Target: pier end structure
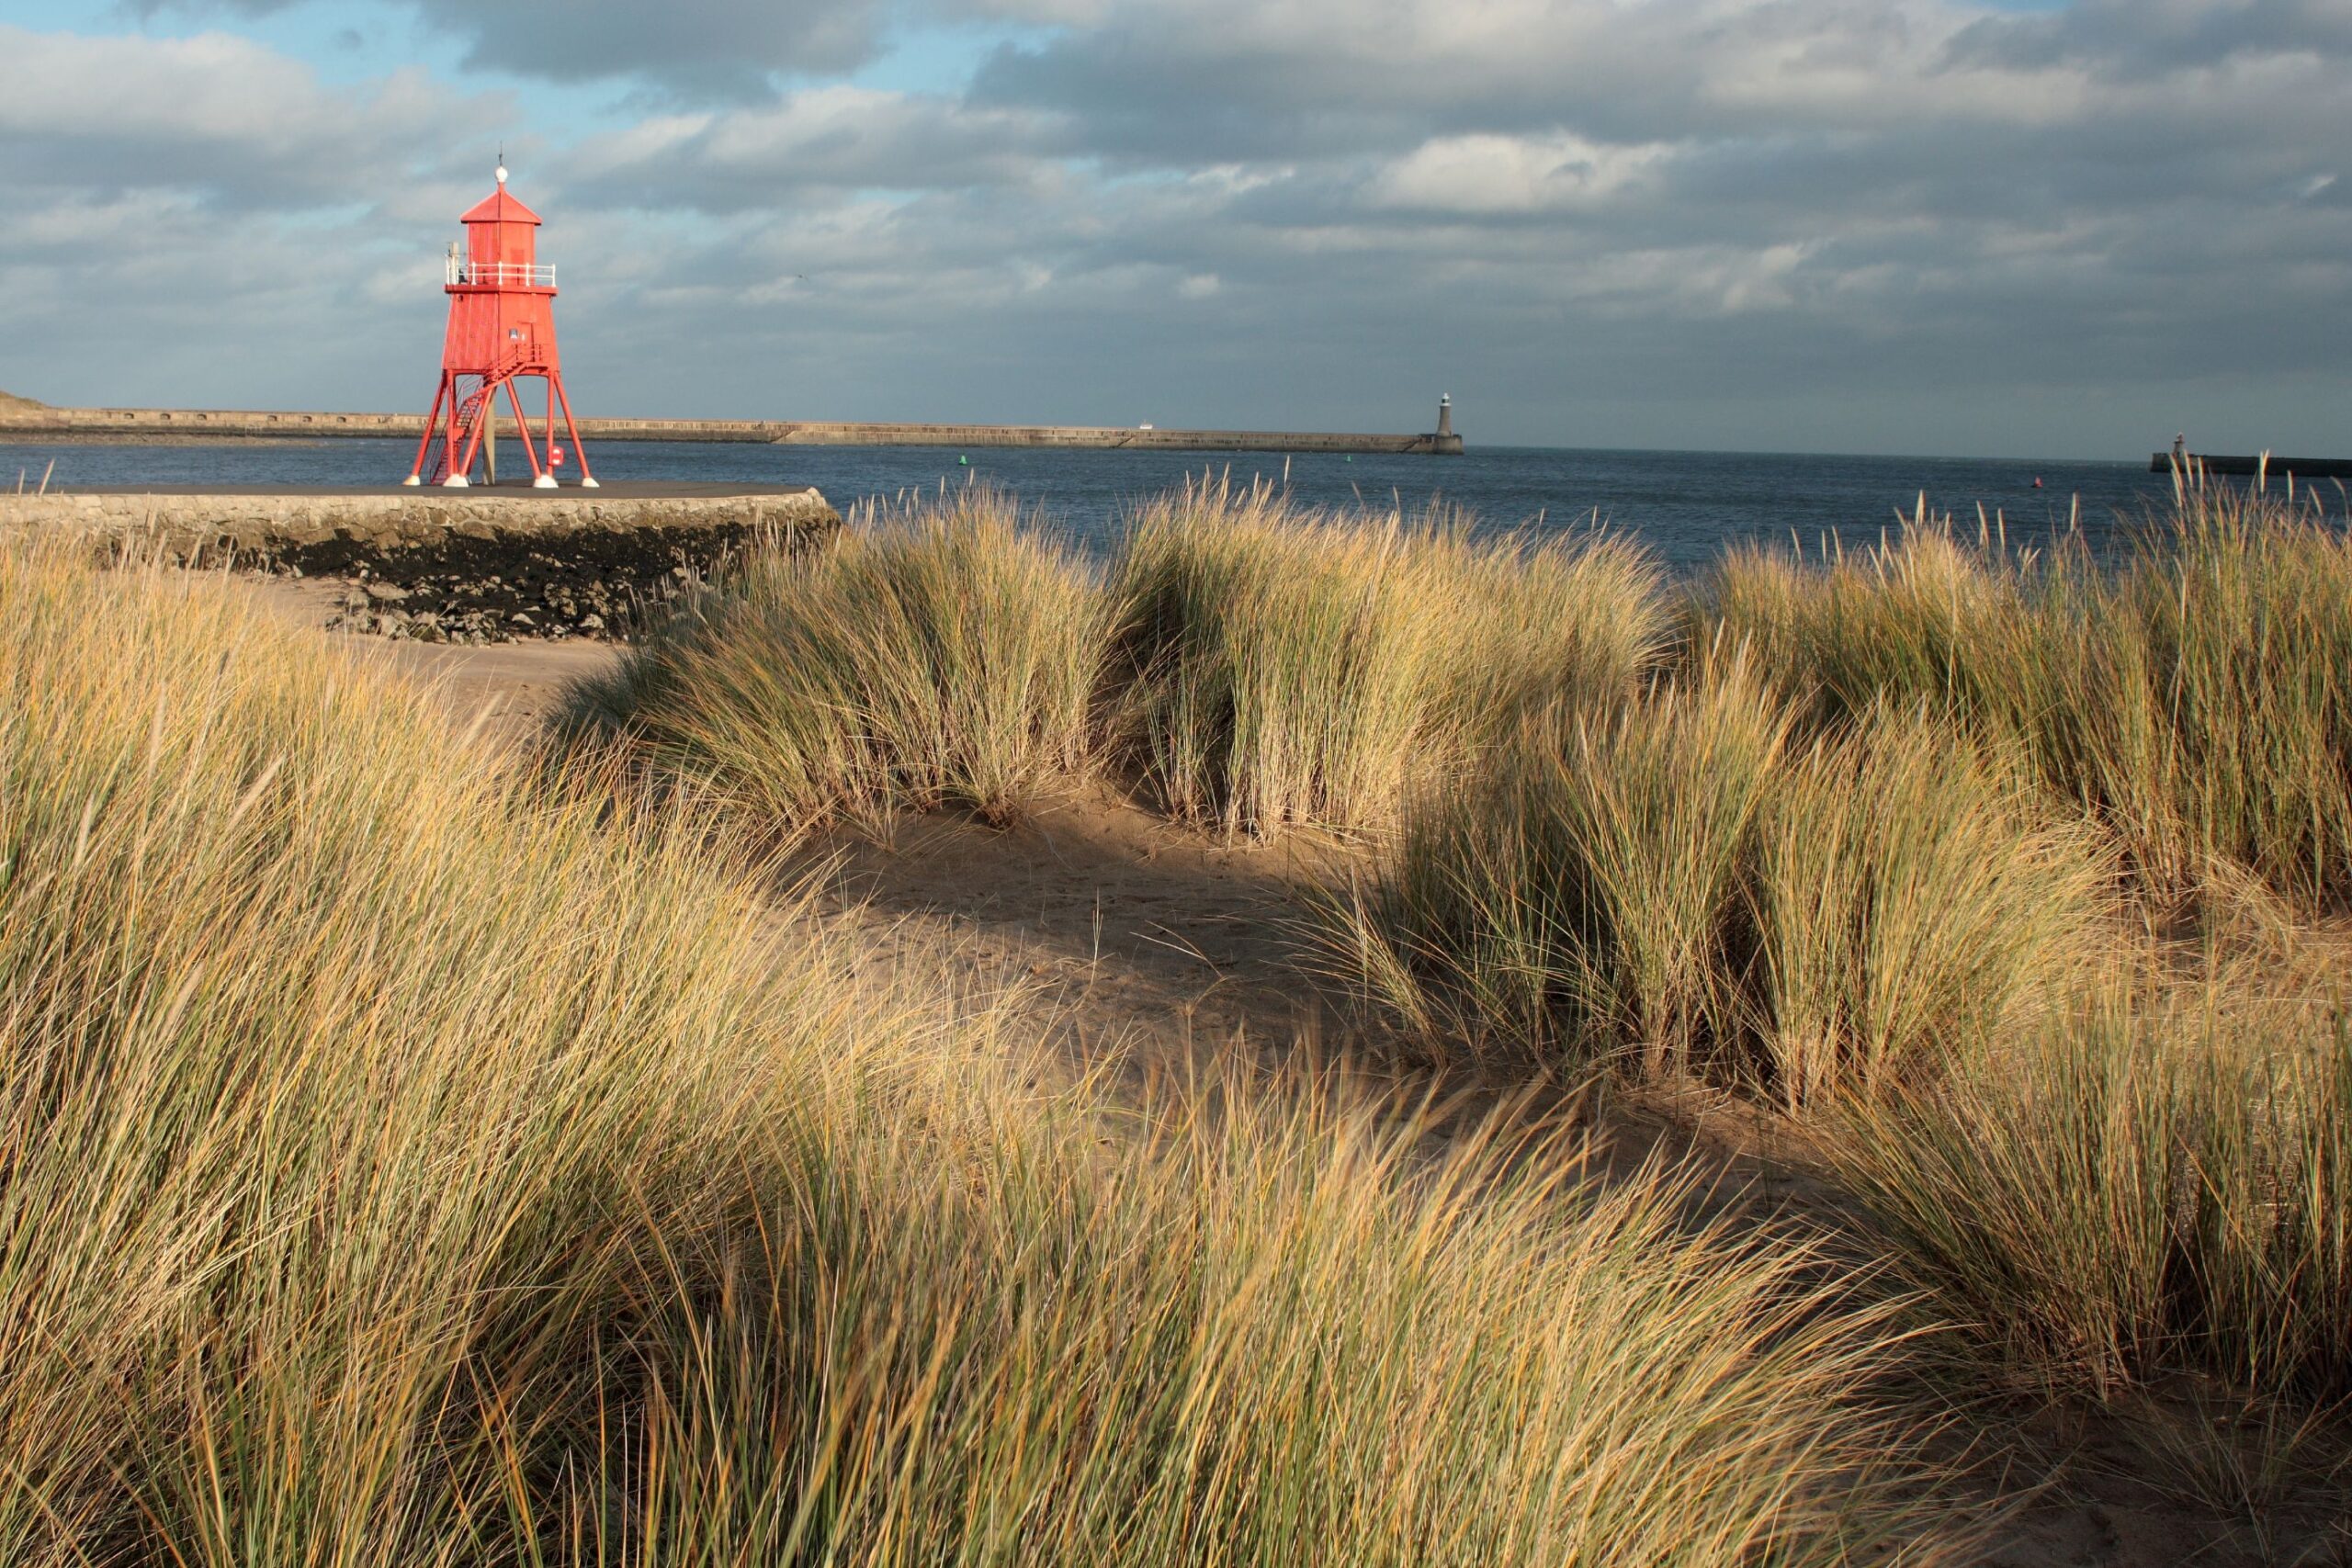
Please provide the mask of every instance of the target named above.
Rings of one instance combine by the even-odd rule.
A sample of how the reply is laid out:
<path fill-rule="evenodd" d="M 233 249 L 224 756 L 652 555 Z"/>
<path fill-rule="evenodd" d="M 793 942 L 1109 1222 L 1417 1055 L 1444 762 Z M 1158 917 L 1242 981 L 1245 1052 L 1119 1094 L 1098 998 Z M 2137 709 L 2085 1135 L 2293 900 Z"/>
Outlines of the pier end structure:
<path fill-rule="evenodd" d="M 28 537 L 106 560 L 164 560 L 184 565 L 227 565 L 360 582 L 379 616 L 426 640 L 497 640 L 517 635 L 613 634 L 635 606 L 661 601 L 719 573 L 752 547 L 811 547 L 836 534 L 841 518 L 815 488 L 767 489 L 706 484 L 613 483 L 586 493 L 576 488 L 226 487 L 0 491 L 0 541 Z"/>
<path fill-rule="evenodd" d="M 764 530 L 817 535 L 839 526 L 839 514 L 817 488 L 652 482 L 611 485 L 593 493 L 518 487 L 465 489 L 316 486 L 107 486 L 0 492 L 0 538 L 30 535 L 109 551 L 156 549 L 169 557 L 288 561 L 441 547 L 455 539 L 557 552 L 590 540 L 682 532 L 731 537 Z"/>
<path fill-rule="evenodd" d="M 1460 456 L 1464 451 L 1463 440 L 1453 429 L 1453 408 L 1450 393 L 1441 395 L 1436 431 L 1428 438 L 1431 444 L 1430 450 L 1435 455 Z"/>

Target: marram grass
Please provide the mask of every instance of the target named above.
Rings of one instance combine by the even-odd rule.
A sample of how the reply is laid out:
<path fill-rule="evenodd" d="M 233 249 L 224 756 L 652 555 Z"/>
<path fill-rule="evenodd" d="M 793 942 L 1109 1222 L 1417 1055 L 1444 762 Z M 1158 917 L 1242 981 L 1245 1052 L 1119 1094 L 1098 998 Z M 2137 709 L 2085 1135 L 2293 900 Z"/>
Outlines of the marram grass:
<path fill-rule="evenodd" d="M 2218 485 L 2184 487 L 2172 512 L 2143 524 L 2124 561 L 2108 566 L 2065 540 L 2042 556 L 1963 547 L 1924 512 L 1897 539 L 1813 567 L 1765 550 L 1736 552 L 1701 589 L 1696 637 L 1752 643 L 1762 669 L 1823 719 L 1834 722 L 1885 703 L 1927 706 L 2021 751 L 2051 791 L 2093 815 L 2114 834 L 2146 888 L 2164 896 L 2192 888 L 2216 861 L 2246 866 L 2308 910 L 2340 907 L 2352 893 L 2352 548 L 2342 522 L 2278 496 Z"/>
<path fill-rule="evenodd" d="M 2082 967 L 2101 932 L 2108 873 L 2091 836 L 2054 818 L 2007 766 L 1934 719 L 1882 708 L 1845 731 L 1808 741 L 1745 649 L 1710 653 L 1690 677 L 1661 683 L 1639 704 L 1609 715 L 1555 710 L 1529 719 L 1474 787 L 1425 796 L 1371 887 L 1339 911 L 1340 942 L 1387 1000 L 1426 1030 L 1501 1042 L 1572 1060 L 1623 1064 L 1644 1077 L 1703 1075 L 1796 1105 L 1933 1071 L 1944 1050 L 2017 1020 Z"/>
<path fill-rule="evenodd" d="M 731 588 L 673 620 L 582 706 L 678 773 L 715 785 L 788 834 L 837 817 L 871 828 L 895 809 L 963 807 L 999 822 L 1074 778 L 1105 769 L 1176 818 L 1265 838 L 1294 827 L 1386 827 L 1411 789 L 1464 775 L 1530 706 L 1624 702 L 1663 648 L 1670 616 L 1657 570 L 1622 538 L 1478 539 L 1455 517 L 1346 519 L 1303 510 L 1278 492 L 1203 480 L 1140 506 L 1101 577 L 1024 524 L 1012 500 L 978 486 L 860 513 L 836 543 L 806 556 L 760 555 Z"/>
<path fill-rule="evenodd" d="M 218 584 L 0 553 L 0 1558 L 19 1563 L 344 1564 L 1847 1562 L 1886 1547 L 1930 1555 L 1934 1532 L 1891 1488 L 1906 1472 L 1864 1389 L 1904 1354 L 1880 1314 L 1805 1245 L 1690 1229 L 1671 1179 L 1579 1189 L 1557 1156 L 1472 1137 L 1432 1164 L 1412 1135 L 1317 1096 L 1231 1097 L 1214 1117 L 1162 1107 L 1132 1134 L 1087 1107 L 1014 1093 L 988 1060 L 1013 1048 L 984 1016 L 941 1027 L 841 978 L 845 964 L 701 860 L 699 832 L 510 772 L 417 694 L 243 607 Z"/>
<path fill-rule="evenodd" d="M 977 486 L 900 509 L 860 511 L 835 541 L 812 552 L 770 550 L 755 555 L 736 582 L 667 620 L 660 635 L 630 650 L 624 671 L 584 697 L 582 713 L 632 732 L 655 757 L 729 795 L 787 837 L 838 815 L 874 826 L 897 810 L 965 807 L 989 819 L 1008 820 L 1034 797 L 1084 769 L 1092 743 L 1089 722 L 1104 610 L 1100 591 L 1075 559 L 1023 527 L 1011 500 Z"/>
<path fill-rule="evenodd" d="M 2067 546 L 2054 560 L 1968 549 L 1925 519 L 1895 542 L 1816 565 L 1741 551 L 1703 583 L 1681 660 L 1628 706 L 1534 715 L 1465 787 L 1422 795 L 1364 887 L 1340 905 L 1339 942 L 1358 974 L 1441 1048 L 1497 1040 L 1577 1067 L 1597 1063 L 1641 1078 L 1706 1077 L 1807 1116 L 1917 1288 L 1996 1365 L 2030 1383 L 2109 1397 L 2190 1372 L 2233 1396 L 2324 1412 L 2352 1395 L 2352 1043 L 2334 968 L 2149 950 L 2149 935 L 2199 906 L 2289 932 L 2352 893 L 2352 549 L 2333 524 L 2272 499 L 2187 490 L 2178 511 L 2104 566 Z"/>
<path fill-rule="evenodd" d="M 1460 775 L 1532 705 L 1623 701 L 1663 645 L 1668 612 L 1658 571 L 1629 541 L 1600 534 L 1545 541 L 1475 537 L 1464 520 L 1442 514 L 1333 515 L 1301 510 L 1277 491 L 1198 480 L 1139 506 L 1112 576 L 1115 607 L 1108 677 L 1116 683 L 1123 738 L 1151 795 L 1177 817 L 1268 837 L 1294 824 L 1349 828 L 1388 824 L 1409 790 Z"/>
<path fill-rule="evenodd" d="M 976 492 L 893 517 L 828 558 L 758 566 L 748 587 L 656 644 L 607 704 L 662 757 L 786 828 L 953 802 L 1001 818 L 1076 773 L 1102 769 L 1180 818 L 1261 836 L 1298 825 L 1375 829 L 1363 886 L 1333 899 L 1345 963 L 1442 1054 L 1501 1043 L 1569 1067 L 1713 1083 L 1810 1122 L 1917 1291 L 1994 1364 L 2059 1388 L 2113 1394 L 2188 1370 L 2238 1390 L 2325 1406 L 2346 1396 L 2346 1044 L 2329 1013 L 2272 1004 L 2244 973 L 2191 1000 L 2149 977 L 2143 933 L 2195 904 L 2278 901 L 2285 924 L 2338 908 L 2352 890 L 2352 556 L 2335 524 L 2259 494 L 2191 489 L 2117 561 L 1966 545 L 1922 513 L 1899 537 L 1815 563 L 1743 550 L 1695 586 L 1677 648 L 1655 570 L 1619 541 L 1480 541 L 1454 519 L 1310 515 L 1271 492 L 1201 483 L 1138 508 L 1130 536 L 1101 577 L 1021 534 L 1006 503 Z M 616 1496 L 603 1449 L 558 1509 L 576 1534 Z M 1165 1234 L 1196 1223 L 1181 1205 L 1147 1223 Z"/>
<path fill-rule="evenodd" d="M 1837 1166 L 1883 1223 L 1910 1277 L 2008 1364 L 2052 1385 L 2109 1393 L 2186 1371 L 2312 1410 L 2341 1406 L 2352 1383 L 2352 1030 L 2338 997 L 2237 995 L 2123 968 L 2034 1028 L 1972 1043 L 1938 1083 L 1855 1109 L 1835 1141 Z"/>
<path fill-rule="evenodd" d="M 1277 492 L 1201 480 L 1141 505 L 1103 578 L 1023 526 L 1010 501 L 979 488 L 867 514 L 829 550 L 756 558 L 737 588 L 672 621 L 588 706 L 671 764 L 739 796 L 788 833 L 841 814 L 871 824 L 897 808 L 962 806 L 1003 820 L 1039 793 L 1106 765 L 1177 818 L 1266 836 L 1294 826 L 1391 829 L 1416 797 L 1487 777 L 1496 750 L 1547 708 L 1608 719 L 1657 671 L 1672 618 L 1657 570 L 1626 541 L 1601 534 L 1544 543 L 1476 536 L 1459 518 L 1308 513 Z M 1736 550 L 1696 586 L 1684 621 L 1685 664 L 1743 646 L 1807 744 L 1886 713 L 1926 713 L 2018 762 L 2062 806 L 2097 821 L 2143 892 L 2177 897 L 2222 863 L 2246 866 L 2309 911 L 2343 905 L 2352 885 L 2352 544 L 2310 508 L 2218 487 L 2192 489 L 2112 568 L 2063 540 L 2046 556 L 1962 543 L 1924 512 L 1896 538 L 1812 565 L 1764 549 Z"/>
<path fill-rule="evenodd" d="M 1785 752 L 1757 826 L 1733 939 L 1752 943 L 1746 975 L 1725 976 L 1736 986 L 1738 1039 L 1753 1042 L 1761 1075 L 1788 1106 L 1818 1102 L 1844 1088 L 1871 1089 L 1936 1077 L 1947 1052 L 2018 1028 L 2101 965 L 2116 917 L 2113 859 L 2095 832 L 2037 795 L 2014 757 L 1917 714 L 1882 705 L 1842 734 L 1815 738 Z"/>

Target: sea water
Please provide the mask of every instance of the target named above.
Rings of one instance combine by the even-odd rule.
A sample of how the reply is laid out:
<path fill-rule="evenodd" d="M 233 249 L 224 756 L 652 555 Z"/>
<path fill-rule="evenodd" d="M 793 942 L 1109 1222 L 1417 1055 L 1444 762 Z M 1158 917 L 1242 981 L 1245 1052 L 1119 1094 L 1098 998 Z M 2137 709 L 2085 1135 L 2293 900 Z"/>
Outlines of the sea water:
<path fill-rule="evenodd" d="M 1185 453 L 1054 448 L 836 447 L 740 444 L 613 442 L 593 450 L 599 479 L 816 486 L 844 513 L 854 502 L 984 481 L 1019 498 L 1041 525 L 1094 549 L 1108 544 L 1136 501 L 1206 474 L 1283 487 L 1307 506 L 1422 510 L 1436 501 L 1465 511 L 1486 529 L 1551 532 L 1600 525 L 1639 539 L 1673 569 L 1695 570 L 1739 541 L 1798 542 L 1809 553 L 1831 536 L 1850 547 L 1874 542 L 1925 501 L 1930 513 L 1951 513 L 1972 538 L 1980 516 L 2001 521 L 2012 547 L 2038 547 L 2074 526 L 2098 550 L 2169 499 L 2170 481 L 2141 462 L 1473 447 L 1464 456 Z M 413 442 L 336 439 L 156 445 L 0 443 L 0 486 L 36 485 L 54 459 L 53 486 L 394 485 L 407 471 Z"/>

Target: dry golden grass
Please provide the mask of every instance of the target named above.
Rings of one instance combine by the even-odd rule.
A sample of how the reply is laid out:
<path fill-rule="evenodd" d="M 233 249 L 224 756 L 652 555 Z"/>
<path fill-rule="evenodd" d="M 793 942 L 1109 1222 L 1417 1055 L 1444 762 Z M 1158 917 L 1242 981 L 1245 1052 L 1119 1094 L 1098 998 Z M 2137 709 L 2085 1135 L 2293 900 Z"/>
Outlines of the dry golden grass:
<path fill-rule="evenodd" d="M 1615 537 L 1479 540 L 1458 517 L 1335 518 L 1298 509 L 1277 491 L 1203 481 L 1142 505 L 1103 581 L 1024 525 L 1012 500 L 979 487 L 860 513 L 836 545 L 811 557 L 760 556 L 732 588 L 673 620 L 582 706 L 602 728 L 625 729 L 673 772 L 718 786 L 789 833 L 837 816 L 871 825 L 892 809 L 964 806 L 1001 822 L 1034 795 L 1108 761 L 1175 817 L 1267 838 L 1296 824 L 1344 829 L 1388 825 L 1408 789 L 1460 776 L 1533 705 L 1622 703 L 1662 649 L 1670 615 L 1658 573 L 1636 548 Z"/>
<path fill-rule="evenodd" d="M 1927 707 L 2022 752 L 2053 793 L 2092 813 L 2114 835 L 2146 888 L 2161 897 L 2188 891 L 2215 860 L 2246 865 L 2308 911 L 2342 907 L 2352 886 L 2352 545 L 2343 525 L 2303 502 L 2219 485 L 2185 487 L 2172 513 L 2147 521 L 2128 560 L 2109 569 L 2069 545 L 2041 558 L 1957 544 L 1948 524 L 1921 514 L 1898 540 L 1809 568 L 1785 556 L 1752 551 L 1734 555 L 1699 594 L 1697 638 L 1752 643 L 1761 668 L 1826 723 L 1886 705 Z"/>
<path fill-rule="evenodd" d="M 2283 996 L 2275 964 L 2152 957 L 2148 933 L 2200 907 L 2293 934 L 2352 894 L 2352 548 L 2335 526 L 2264 496 L 2196 490 L 2120 563 L 1967 547 L 1923 514 L 1901 538 L 1820 563 L 1736 554 L 1691 595 L 1677 648 L 1657 575 L 1622 541 L 1480 541 L 1459 519 L 1306 515 L 1275 494 L 1203 484 L 1149 503 L 1102 578 L 1023 533 L 1007 503 L 978 491 L 875 520 L 820 558 L 756 563 L 747 583 L 674 626 L 596 699 L 638 750 L 770 829 L 957 804 L 1001 820 L 1076 774 L 1109 768 L 1169 813 L 1227 832 L 1370 829 L 1371 874 L 1332 899 L 1345 964 L 1441 1053 L 1504 1046 L 1581 1071 L 1709 1082 L 1806 1121 L 1905 1277 L 1999 1380 L 2111 1398 L 2185 1371 L 2303 1420 L 2347 1395 L 2352 1049 L 2331 1001 Z M 1437 1173 L 1326 1107 L 1176 1126 L 1148 1155 L 1101 1156 L 1076 1118 L 906 1074 L 889 1025 L 870 1058 L 824 1039 L 843 1003 L 823 989 L 795 1004 L 814 1026 L 749 1023 L 722 1076 L 740 1089 L 815 1058 L 830 1089 L 750 1134 L 707 1112 L 697 1148 L 756 1176 L 622 1232 L 579 1331 L 548 1365 L 609 1367 L 476 1446 L 530 1539 L 694 1540 L 695 1553 L 1020 1557 L 1295 1556 L 1320 1532 L 1370 1560 L 1599 1556 L 1611 1530 L 1668 1560 L 1736 1561 L 1758 1543 L 1664 1535 L 1615 1488 L 1632 1468 L 1662 1461 L 1702 1487 L 1792 1486 L 1781 1518 L 1815 1521 L 1820 1475 L 1850 1473 L 1850 1381 L 1893 1358 L 1876 1326 L 1800 1288 L 1802 1253 L 1673 1233 L 1668 1194 L 1600 1200 L 1470 1152 Z M 1720 1339 L 1762 1381 L 1727 1383 L 1768 1457 L 1804 1447 L 1783 1400 L 1826 1412 L 1828 1469 L 1714 1471 L 1663 1434 L 1675 1416 L 1617 1382 Z M 1589 1442 L 1565 1389 L 1635 1401 L 1607 1419 L 1637 1448 L 1540 1476 L 1522 1466 Z M 1619 1265 L 1655 1252 L 1700 1338 L 1657 1324 Z M 1831 1385 L 1810 1393 L 1777 1348 L 1815 1323 L 1847 1337 L 1806 1345 Z M 1544 1498 L 1464 1518 L 1443 1496 Z M 775 1391 L 823 1385 L 822 1420 Z M 727 1303 L 723 1335 L 675 1303 Z M 1458 1341 L 1430 1302 L 1469 1313 Z M 1532 1404 L 1482 1404 L 1496 1380 Z M 817 1317 L 801 1280 L 832 1280 Z"/>
<path fill-rule="evenodd" d="M 2120 563 L 1967 549 L 1927 518 L 1891 544 L 1816 563 L 1742 551 L 1697 588 L 1684 657 L 1635 702 L 1613 713 L 1568 710 L 1531 718 L 1469 786 L 1425 796 L 1368 886 L 1340 904 L 1335 942 L 1372 991 L 1442 1050 L 1495 1043 L 1656 1080 L 1702 1077 L 1809 1118 L 1916 1285 L 1997 1365 L 2052 1388 L 2111 1396 L 2189 1372 L 2238 1397 L 2325 1412 L 2352 1393 L 2352 1046 L 2335 973 L 2278 957 L 2352 888 L 2352 549 L 2340 527 L 2279 498 L 2193 488 Z M 2155 956 L 2149 935 L 2199 908 L 2275 933 L 2267 958 Z"/>
<path fill-rule="evenodd" d="M 990 1064 L 1019 1050 L 977 1017 L 929 1033 L 697 853 L 707 825 L 513 773 L 419 695 L 241 607 L 215 584 L 0 555 L 0 1559 L 23 1563 L 304 1564 L 899 1562 L 1827 1563 L 1933 1540 L 1890 1487 L 1903 1461 L 1862 1389 L 1903 1354 L 1882 1315 L 1806 1246 L 1689 1228 L 1672 1179 L 1580 1189 L 1561 1152 L 1473 1135 L 1432 1163 L 1413 1134 L 1337 1100 L 1257 1087 L 1120 1122 L 1089 1101 L 1024 1098 Z"/>
<path fill-rule="evenodd" d="M 1611 536 L 1481 539 L 1453 515 L 1329 515 L 1301 510 L 1278 491 L 1201 480 L 1141 505 L 1114 572 L 1114 615 L 1108 678 L 1115 685 L 1119 731 L 1150 793 L 1174 816 L 1267 837 L 1298 823 L 1345 829 L 1388 824 L 1409 790 L 1459 776 L 1532 705 L 1623 702 L 1662 648 L 1668 613 L 1659 572 L 1634 546 Z"/>
<path fill-rule="evenodd" d="M 1554 712 L 1530 721 L 1476 787 L 1430 795 L 1415 813 L 1374 886 L 1339 911 L 1339 942 L 1385 999 L 1425 1031 L 1627 1066 L 1648 1077 L 1697 1074 L 1758 1089 L 1792 1106 L 1933 1071 L 1945 1049 L 2012 1022 L 2086 963 L 2106 917 L 2105 869 L 2091 836 L 2054 818 L 2002 764 L 1927 718 L 1882 710 L 1847 732 L 1801 745 L 1791 738 L 1794 717 L 1741 650 L 1720 654 L 1612 717 Z"/>
<path fill-rule="evenodd" d="M 1885 1224 L 1910 1276 L 2010 1367 L 2058 1388 L 2112 1395 L 2183 1371 L 2209 1375 L 2224 1387 L 2307 1410 L 2339 1408 L 2352 1383 L 2352 1033 L 2340 996 L 2281 995 L 2264 976 L 2179 981 L 2122 964 L 2038 1027 L 1971 1043 L 1935 1085 L 1854 1108 L 1834 1144 L 1840 1171 Z"/>
<path fill-rule="evenodd" d="M 632 649 L 623 671 L 582 698 L 582 718 L 628 732 L 668 768 L 723 791 L 787 837 L 838 815 L 876 826 L 895 810 L 961 806 L 996 821 L 1016 815 L 1026 798 L 1085 767 L 1092 744 L 1089 718 L 1103 617 L 1101 592 L 1080 564 L 1023 527 L 1013 502 L 975 487 L 900 509 L 857 513 L 836 542 L 809 554 L 771 550 L 755 556 L 737 581 L 666 621 L 660 635 Z"/>

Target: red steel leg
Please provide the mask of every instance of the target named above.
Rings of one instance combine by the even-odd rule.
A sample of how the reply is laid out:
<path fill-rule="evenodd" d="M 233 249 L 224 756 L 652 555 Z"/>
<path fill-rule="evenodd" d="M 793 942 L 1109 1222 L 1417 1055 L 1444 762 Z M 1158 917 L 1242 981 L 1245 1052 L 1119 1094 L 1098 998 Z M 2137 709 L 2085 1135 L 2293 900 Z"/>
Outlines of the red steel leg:
<path fill-rule="evenodd" d="M 583 488 L 597 488 L 589 468 L 565 390 L 560 376 L 551 374 L 549 379 L 563 413 L 566 429 L 571 442 L 574 454 L 579 462 Z"/>
<path fill-rule="evenodd" d="M 514 380 L 510 379 L 504 384 L 509 402 L 514 415 L 522 446 L 530 463 L 536 487 L 544 471 L 533 445 L 527 419 Z"/>
<path fill-rule="evenodd" d="M 486 423 L 479 408 L 477 417 L 467 438 L 462 467 L 453 470 L 469 475 L 479 450 Z M 492 407 L 496 392 L 496 388 L 486 384 L 481 409 Z"/>
<path fill-rule="evenodd" d="M 458 461 L 460 451 L 458 437 L 458 422 L 461 400 L 458 393 L 454 373 L 450 378 L 450 389 L 441 465 L 444 479 L 466 475 L 470 464 L 469 457 L 466 468 L 459 467 Z"/>
<path fill-rule="evenodd" d="M 416 454 L 413 463 L 409 482 L 421 482 L 422 466 L 432 441 L 445 397 L 448 394 L 449 378 L 445 370 L 437 387 L 432 407 L 424 423 Z"/>

